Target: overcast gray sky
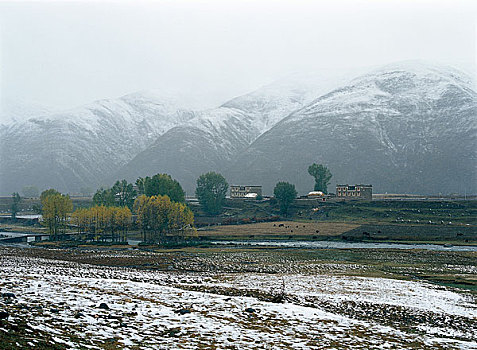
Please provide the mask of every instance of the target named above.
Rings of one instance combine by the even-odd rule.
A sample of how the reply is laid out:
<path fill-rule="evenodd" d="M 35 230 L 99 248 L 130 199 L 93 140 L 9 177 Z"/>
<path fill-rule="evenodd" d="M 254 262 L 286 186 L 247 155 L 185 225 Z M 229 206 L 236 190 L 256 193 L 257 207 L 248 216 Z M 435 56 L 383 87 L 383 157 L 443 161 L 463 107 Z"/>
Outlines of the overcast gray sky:
<path fill-rule="evenodd" d="M 191 96 L 199 96 L 206 105 L 212 105 L 249 91 L 291 73 L 376 65 L 409 59 L 422 59 L 451 64 L 476 71 L 477 1 L 402 0 L 396 1 L 373 0 L 337 1 L 259 1 L 228 1 L 172 0 L 166 1 L 0 2 L 1 78 L 1 98 L 42 104 L 60 108 L 72 107 L 103 98 L 117 97 L 135 91 L 149 89 L 177 90 Z"/>

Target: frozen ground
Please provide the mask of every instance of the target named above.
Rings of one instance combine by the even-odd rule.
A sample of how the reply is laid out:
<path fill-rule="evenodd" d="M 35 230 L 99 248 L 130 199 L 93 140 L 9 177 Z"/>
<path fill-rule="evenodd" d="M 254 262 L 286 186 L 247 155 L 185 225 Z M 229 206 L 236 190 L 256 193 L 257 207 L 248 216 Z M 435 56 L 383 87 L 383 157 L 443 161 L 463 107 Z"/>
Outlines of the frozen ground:
<path fill-rule="evenodd" d="M 18 255 L 0 248 L 0 311 L 8 311 L 8 320 L 0 320 L 0 333 L 4 342 L 14 339 L 8 336 L 14 332 L 22 332 L 22 342 L 8 344 L 5 348 L 25 347 L 38 348 L 50 348 L 205 349 L 477 349 L 477 308 L 474 295 L 422 282 L 368 277 L 289 273 L 277 274 L 250 272 L 239 273 L 183 272 L 151 271 L 120 267 L 108 267 Z M 284 303 L 269 302 L 285 288 Z"/>

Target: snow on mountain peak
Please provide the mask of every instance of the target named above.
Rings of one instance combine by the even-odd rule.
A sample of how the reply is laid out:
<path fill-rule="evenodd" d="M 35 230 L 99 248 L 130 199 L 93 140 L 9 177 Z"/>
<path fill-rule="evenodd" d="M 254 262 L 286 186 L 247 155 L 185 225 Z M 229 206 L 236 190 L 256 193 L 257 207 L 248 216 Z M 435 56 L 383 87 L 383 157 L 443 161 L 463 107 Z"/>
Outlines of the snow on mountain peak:
<path fill-rule="evenodd" d="M 448 82 L 466 86 L 467 87 L 471 87 L 475 79 L 468 74 L 454 67 L 433 62 L 429 62 L 421 60 L 408 60 L 406 61 L 400 61 L 385 65 L 368 73 L 369 76 L 374 76 L 386 74 L 388 75 L 393 73 L 397 74 L 402 73 L 413 74 L 417 77 L 422 78 L 426 77 L 433 80 L 442 79 Z"/>
<path fill-rule="evenodd" d="M 354 149 L 361 149 L 355 138 L 365 145 L 370 137 L 380 151 L 376 159 L 384 155 L 386 161 L 406 167 L 409 163 L 403 155 L 439 148 L 440 136 L 453 129 L 459 146 L 458 138 L 475 130 L 475 115 L 476 95 L 469 76 L 453 68 L 419 61 L 407 61 L 390 64 L 365 73 L 361 70 L 326 71 L 310 74 L 295 74 L 224 103 L 220 107 L 198 110 L 190 107 L 193 103 L 180 95 L 159 90 L 140 91 L 115 99 L 100 100 L 68 111 L 39 116 L 3 129 L 5 149 L 16 149 L 16 154 L 4 153 L 2 161 L 9 173 L 0 174 L 9 190 L 19 186 L 19 182 L 41 186 L 63 183 L 65 189 L 77 188 L 83 184 L 97 185 L 108 176 L 117 178 L 120 167 L 128 164 L 121 173 L 131 181 L 135 177 L 162 171 L 168 171 L 192 190 L 197 174 L 213 169 L 222 170 L 229 166 L 249 148 L 251 161 L 260 151 L 272 158 L 277 154 L 277 164 L 284 164 L 282 158 L 287 156 L 291 165 L 300 160 L 302 149 L 322 145 L 313 152 L 306 152 L 312 157 L 320 156 L 327 149 L 330 155 L 340 146 L 340 139 Z M 42 169 L 43 179 L 30 172 L 31 168 Z M 259 160 L 255 173 L 260 174 L 265 160 Z M 294 143 L 295 141 L 297 156 L 289 156 Z M 409 137 L 401 139 L 403 127 Z M 434 124 L 443 125 L 440 130 Z M 270 168 L 279 169 L 273 163 Z M 254 144 L 264 148 L 253 148 Z"/>

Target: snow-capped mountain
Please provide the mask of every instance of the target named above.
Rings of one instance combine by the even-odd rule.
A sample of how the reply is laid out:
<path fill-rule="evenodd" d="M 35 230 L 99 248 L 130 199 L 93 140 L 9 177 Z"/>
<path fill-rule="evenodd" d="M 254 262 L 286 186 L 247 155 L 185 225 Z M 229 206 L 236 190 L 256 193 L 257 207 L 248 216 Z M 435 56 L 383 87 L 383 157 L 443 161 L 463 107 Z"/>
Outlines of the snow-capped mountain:
<path fill-rule="evenodd" d="M 40 189 L 52 187 L 62 191 L 74 192 L 83 187 L 95 187 L 99 185 L 106 174 L 111 174 L 148 146 L 159 136 L 169 129 L 190 119 L 194 116 L 193 112 L 182 108 L 179 100 L 155 91 L 130 94 L 118 99 L 103 100 L 65 112 L 50 114 L 21 122 L 2 126 L 0 130 L 0 192 L 5 193 L 21 190 L 24 185 L 35 185 Z"/>
<path fill-rule="evenodd" d="M 161 92 L 144 92 L 128 95 L 118 99 L 104 100 L 66 112 L 49 114 L 0 127 L 0 191 L 6 195 L 27 185 L 35 185 L 41 189 L 52 187 L 73 193 L 83 187 L 110 186 L 115 180 L 125 178 L 132 182 L 139 176 L 168 173 L 179 180 L 188 193 L 193 194 L 197 177 L 202 173 L 213 170 L 223 172 L 230 183 L 262 184 L 266 193 L 270 193 L 278 180 L 285 180 L 296 184 L 300 193 L 310 191 L 314 181 L 307 173 L 307 168 L 313 161 L 327 165 L 333 174 L 332 183 L 372 183 L 376 192 L 452 193 L 477 193 L 476 165 L 477 135 L 477 96 L 472 79 L 465 74 L 448 67 L 416 62 L 403 62 L 376 69 L 351 80 L 353 73 L 345 72 L 293 77 L 271 84 L 246 95 L 235 98 L 216 108 L 200 111 L 185 107 L 181 100 Z"/>
<path fill-rule="evenodd" d="M 197 177 L 201 174 L 208 171 L 221 171 L 233 163 L 238 156 L 258 137 L 286 116 L 310 102 L 318 95 L 338 85 L 341 80 L 345 79 L 344 74 L 321 74 L 302 76 L 295 75 L 263 87 L 251 93 L 233 99 L 214 109 L 207 110 L 196 113 L 196 117 L 184 124 L 173 128 L 161 136 L 148 148 L 136 156 L 133 160 L 117 173 L 110 178 L 110 182 L 115 178 L 126 178 L 131 181 L 140 176 L 150 175 L 161 172 L 169 173 L 175 178 L 179 180 L 188 193 L 193 193 Z"/>
<path fill-rule="evenodd" d="M 477 93 L 473 90 L 471 78 L 460 72 L 451 68 L 415 62 L 404 62 L 387 66 L 356 78 L 351 82 L 320 97 L 301 109 L 293 113 L 262 135 L 245 151 L 238 157 L 236 163 L 225 173 L 232 182 L 263 184 L 266 192 L 270 193 L 275 183 L 280 180 L 286 180 L 296 184 L 299 191 L 303 193 L 313 188 L 313 178 L 307 174 L 307 167 L 314 162 L 326 164 L 333 174 L 332 183 L 372 183 L 376 192 L 421 193 L 477 193 L 476 173 L 477 157 Z"/>

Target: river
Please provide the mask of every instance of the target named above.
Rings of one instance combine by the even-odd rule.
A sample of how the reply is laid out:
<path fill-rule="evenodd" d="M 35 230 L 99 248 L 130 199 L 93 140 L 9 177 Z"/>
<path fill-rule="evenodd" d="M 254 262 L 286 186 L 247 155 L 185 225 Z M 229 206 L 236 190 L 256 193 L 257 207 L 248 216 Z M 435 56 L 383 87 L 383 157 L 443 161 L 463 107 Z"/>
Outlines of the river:
<path fill-rule="evenodd" d="M 218 245 L 233 245 L 256 246 L 265 246 L 289 248 L 327 249 L 347 249 L 351 248 L 358 249 L 418 249 L 440 251 L 468 251 L 477 252 L 477 246 L 447 246 L 435 244 L 411 244 L 389 243 L 356 242 L 317 241 L 289 241 L 267 240 L 260 241 L 250 240 L 232 240 L 230 241 L 214 241 L 211 243 Z"/>
<path fill-rule="evenodd" d="M 292 248 L 319 249 L 399 249 L 418 249 L 440 251 L 464 251 L 477 252 L 477 246 L 468 246 L 460 245 L 452 246 L 433 244 L 411 244 L 389 243 L 357 242 L 322 241 L 305 241 L 259 240 L 226 240 L 222 241 L 211 241 L 211 244 L 220 245 L 263 246 L 273 247 Z M 6 232 L 0 232 L 0 238 L 13 237 L 20 237 L 24 235 L 32 235 L 32 233 Z M 128 240 L 128 245 L 137 245 L 141 242 L 137 240 Z M 30 241 L 35 240 L 32 236 Z"/>

